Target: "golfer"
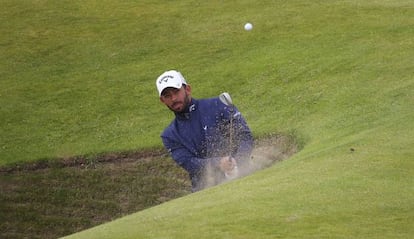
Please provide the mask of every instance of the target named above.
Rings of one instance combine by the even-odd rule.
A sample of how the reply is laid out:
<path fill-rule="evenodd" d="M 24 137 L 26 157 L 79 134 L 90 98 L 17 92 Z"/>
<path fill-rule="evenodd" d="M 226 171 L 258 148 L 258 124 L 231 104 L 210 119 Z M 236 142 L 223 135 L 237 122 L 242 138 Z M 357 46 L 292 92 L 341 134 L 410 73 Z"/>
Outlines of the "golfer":
<path fill-rule="evenodd" d="M 193 99 L 191 93 L 191 87 L 186 81 L 181 73 L 174 70 L 164 72 L 156 79 L 156 85 L 161 102 L 167 106 L 175 115 L 174 119 L 161 135 L 162 141 L 165 147 L 171 155 L 174 161 L 188 172 L 192 183 L 192 191 L 195 192 L 205 188 L 239 176 L 241 173 L 239 169 L 248 164 L 253 146 L 253 138 L 250 130 L 245 120 L 236 107 L 227 105 L 220 100 L 219 97 L 206 99 Z"/>

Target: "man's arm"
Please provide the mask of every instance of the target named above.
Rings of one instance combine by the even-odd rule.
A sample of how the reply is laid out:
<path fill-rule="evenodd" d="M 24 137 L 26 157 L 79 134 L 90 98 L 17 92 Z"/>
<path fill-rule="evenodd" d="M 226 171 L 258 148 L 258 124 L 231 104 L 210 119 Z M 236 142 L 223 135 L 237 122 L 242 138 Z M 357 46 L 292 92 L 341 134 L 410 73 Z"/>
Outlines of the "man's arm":
<path fill-rule="evenodd" d="M 165 147 L 169 152 L 173 159 L 178 165 L 182 167 L 192 176 L 198 174 L 204 170 L 207 164 L 217 165 L 220 159 L 218 158 L 205 158 L 197 157 L 197 152 L 192 152 L 182 144 L 162 135 L 162 140 Z"/>

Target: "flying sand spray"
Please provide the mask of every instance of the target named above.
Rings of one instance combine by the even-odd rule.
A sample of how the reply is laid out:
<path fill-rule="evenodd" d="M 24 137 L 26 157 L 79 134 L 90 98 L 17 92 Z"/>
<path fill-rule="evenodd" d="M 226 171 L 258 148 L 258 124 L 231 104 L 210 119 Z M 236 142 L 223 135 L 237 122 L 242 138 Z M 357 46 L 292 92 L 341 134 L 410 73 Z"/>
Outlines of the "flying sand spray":
<path fill-rule="evenodd" d="M 290 145 L 288 137 L 276 137 L 265 141 L 261 144 L 255 145 L 250 160 L 245 164 L 237 166 L 237 165 L 230 171 L 225 173 L 226 180 L 231 180 L 248 175 L 256 171 L 267 167 L 277 161 L 287 158 L 288 156 L 296 151 L 295 145 Z M 231 156 L 235 141 L 234 128 L 234 120 L 235 108 L 231 97 L 228 92 L 224 92 L 219 95 L 219 100 L 228 107 L 230 116 L 229 121 L 228 136 L 229 143 L 226 154 L 231 161 L 234 160 Z M 204 179 L 205 184 L 204 189 L 222 183 L 216 181 L 216 176 L 215 171 L 211 166 L 207 166 L 205 170 Z"/>
<path fill-rule="evenodd" d="M 285 152 L 282 151 L 279 147 L 275 147 L 275 145 L 284 144 L 287 138 L 283 137 L 275 138 L 275 142 L 266 142 L 267 146 L 263 145 L 256 147 L 252 150 L 251 160 L 241 168 L 238 168 L 236 165 L 231 172 L 226 173 L 226 178 L 231 180 L 244 175 L 247 175 L 253 172 L 264 168 L 270 166 L 273 162 L 281 160 L 287 157 Z M 234 142 L 234 129 L 233 124 L 235 108 L 231 97 L 229 93 L 224 92 L 219 95 L 220 101 L 229 107 L 230 118 L 229 129 L 229 141 L 228 152 L 229 160 L 232 160 L 231 156 Z M 297 150 L 291 151 L 293 152 Z"/>

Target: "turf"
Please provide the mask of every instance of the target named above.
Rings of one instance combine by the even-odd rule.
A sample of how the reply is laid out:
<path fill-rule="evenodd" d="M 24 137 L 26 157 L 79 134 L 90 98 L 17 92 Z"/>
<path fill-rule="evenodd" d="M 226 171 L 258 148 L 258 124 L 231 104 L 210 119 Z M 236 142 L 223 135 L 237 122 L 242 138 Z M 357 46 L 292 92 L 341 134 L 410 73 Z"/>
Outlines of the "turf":
<path fill-rule="evenodd" d="M 294 135 L 303 149 L 289 160 L 247 178 L 174 200 L 75 235 L 69 238 L 341 238 L 411 238 L 414 234 L 413 174 L 414 138 L 413 126 L 414 58 L 414 1 L 343 1 L 243 1 L 231 2 L 215 1 L 203 2 L 181 1 L 106 1 L 102 2 L 84 1 L 5 1 L 1 9 L 0 36 L 2 86 L 0 90 L 1 136 L 0 164 L 6 165 L 17 162 L 78 155 L 91 155 L 108 152 L 161 147 L 158 135 L 173 116 L 158 101 L 153 80 L 165 70 L 173 68 L 180 69 L 192 86 L 195 97 L 210 97 L 225 91 L 230 92 L 235 103 L 244 114 L 256 137 L 277 132 Z M 251 32 L 244 31 L 243 26 L 248 20 L 255 26 Z"/>

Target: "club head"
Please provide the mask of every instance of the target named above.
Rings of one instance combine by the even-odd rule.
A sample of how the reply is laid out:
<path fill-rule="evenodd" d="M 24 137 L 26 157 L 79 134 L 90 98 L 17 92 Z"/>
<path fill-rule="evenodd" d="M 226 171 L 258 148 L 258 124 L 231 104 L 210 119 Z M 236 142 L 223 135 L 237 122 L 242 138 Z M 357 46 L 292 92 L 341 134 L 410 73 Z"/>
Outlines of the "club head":
<path fill-rule="evenodd" d="M 224 92 L 220 94 L 219 97 L 220 101 L 226 105 L 229 106 L 233 106 L 233 103 L 230 95 L 228 94 L 230 93 Z"/>

